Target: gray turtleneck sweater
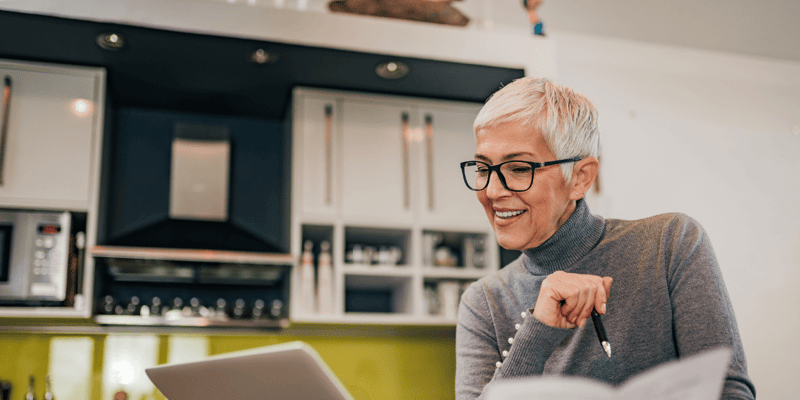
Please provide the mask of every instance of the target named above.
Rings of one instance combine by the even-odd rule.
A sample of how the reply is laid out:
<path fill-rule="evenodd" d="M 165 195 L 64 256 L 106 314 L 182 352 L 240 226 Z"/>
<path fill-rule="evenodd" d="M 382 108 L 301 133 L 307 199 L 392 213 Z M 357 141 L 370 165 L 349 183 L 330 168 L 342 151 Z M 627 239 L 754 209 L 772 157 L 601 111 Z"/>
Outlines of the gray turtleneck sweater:
<path fill-rule="evenodd" d="M 745 358 L 733 310 L 709 238 L 697 222 L 683 214 L 666 214 L 635 221 L 605 219 L 591 214 L 585 202 L 581 200 L 570 218 L 555 234 L 539 247 L 525 251 L 518 259 L 499 271 L 472 284 L 461 297 L 456 334 L 456 399 L 461 400 L 478 398 L 487 384 L 499 379 L 548 374 L 588 377 L 615 385 L 638 373 L 661 363 L 721 346 L 732 348 L 733 355 L 722 398 L 727 399 L 753 399 L 756 392 L 747 374 Z M 534 307 L 542 281 L 550 274 L 559 270 L 574 273 L 610 276 L 614 279 L 603 320 L 613 351 L 612 357 L 608 358 L 599 343 L 591 321 L 587 321 L 583 328 L 563 329 L 550 327 L 533 318 L 527 310 Z"/>

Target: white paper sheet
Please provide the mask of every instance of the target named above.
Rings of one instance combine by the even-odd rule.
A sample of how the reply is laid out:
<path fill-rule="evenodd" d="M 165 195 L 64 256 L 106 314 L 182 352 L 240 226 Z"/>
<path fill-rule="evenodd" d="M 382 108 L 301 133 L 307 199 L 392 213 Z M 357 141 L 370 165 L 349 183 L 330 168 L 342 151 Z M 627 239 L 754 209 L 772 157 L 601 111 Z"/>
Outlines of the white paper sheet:
<path fill-rule="evenodd" d="M 719 399 L 732 353 L 731 349 L 719 348 L 689 357 L 660 365 L 637 375 L 617 387 L 585 378 L 549 376 L 505 380 L 496 382 L 486 388 L 486 400 L 525 400 L 534 398 L 538 399 L 567 400 L 638 400 L 642 399 L 661 400 L 715 400 Z"/>

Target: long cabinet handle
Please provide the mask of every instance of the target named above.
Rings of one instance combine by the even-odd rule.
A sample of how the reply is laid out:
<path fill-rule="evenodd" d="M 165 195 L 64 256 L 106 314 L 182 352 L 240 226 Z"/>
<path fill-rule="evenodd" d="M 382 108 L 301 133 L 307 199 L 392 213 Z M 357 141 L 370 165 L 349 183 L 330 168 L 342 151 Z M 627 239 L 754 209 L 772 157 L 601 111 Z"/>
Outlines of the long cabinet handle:
<path fill-rule="evenodd" d="M 435 206 L 434 185 L 434 165 L 433 142 L 434 129 L 433 124 L 433 116 L 430 114 L 426 114 L 425 119 L 425 129 L 426 143 L 427 163 L 428 205 L 429 210 L 433 211 Z"/>
<path fill-rule="evenodd" d="M 326 187 L 325 199 L 326 205 L 331 205 L 333 201 L 332 197 L 333 177 L 333 146 L 332 142 L 333 138 L 333 106 L 329 104 L 325 106 L 325 121 L 324 125 L 325 145 L 325 155 L 326 177 L 325 181 Z"/>
<path fill-rule="evenodd" d="M 403 112 L 401 116 L 401 123 L 403 167 L 404 204 L 405 209 L 410 209 L 410 171 L 409 148 L 410 135 L 409 124 L 409 115 L 407 112 Z"/>
<path fill-rule="evenodd" d="M 12 85 L 12 81 L 10 76 L 5 76 L 4 80 L 3 99 L 3 117 L 2 122 L 0 125 L 0 185 L 3 185 L 4 158 L 6 143 L 6 139 L 8 131 L 8 127 L 10 116 L 10 108 Z"/>

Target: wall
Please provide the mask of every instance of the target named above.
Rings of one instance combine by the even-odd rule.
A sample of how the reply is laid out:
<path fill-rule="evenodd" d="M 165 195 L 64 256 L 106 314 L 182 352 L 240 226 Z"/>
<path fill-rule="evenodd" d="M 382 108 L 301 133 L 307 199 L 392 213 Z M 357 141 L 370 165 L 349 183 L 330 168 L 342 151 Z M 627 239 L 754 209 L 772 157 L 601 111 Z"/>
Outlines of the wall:
<path fill-rule="evenodd" d="M 354 334 L 342 327 L 335 327 L 339 331 L 327 330 L 269 334 L 177 334 L 137 333 L 93 334 L 0 333 L 0 380 L 11 381 L 13 385 L 12 399 L 22 399 L 26 393 L 29 375 L 36 377 L 35 390 L 36 398 L 43 398 L 45 389 L 44 377 L 49 373 L 55 397 L 60 400 L 112 399 L 115 392 L 122 389 L 129 393 L 129 400 L 165 400 L 144 375 L 143 368 L 158 364 L 193 361 L 206 354 L 211 355 L 298 340 L 302 340 L 314 347 L 354 397 L 359 400 L 452 399 L 454 395 L 452 382 L 455 374 L 454 340 L 447 335 L 416 333 L 391 334 L 392 327 L 370 327 Z"/>
<path fill-rule="evenodd" d="M 583 92 L 595 102 L 599 110 L 603 149 L 601 161 L 601 194 L 592 197 L 593 212 L 609 217 L 632 219 L 675 210 L 691 215 L 706 227 L 715 248 L 739 324 L 751 376 L 762 399 L 793 398 L 800 390 L 796 374 L 800 367 L 800 345 L 795 336 L 800 324 L 792 315 L 796 288 L 800 282 L 800 167 L 800 64 L 563 33 L 552 35 L 557 44 L 559 82 Z"/>

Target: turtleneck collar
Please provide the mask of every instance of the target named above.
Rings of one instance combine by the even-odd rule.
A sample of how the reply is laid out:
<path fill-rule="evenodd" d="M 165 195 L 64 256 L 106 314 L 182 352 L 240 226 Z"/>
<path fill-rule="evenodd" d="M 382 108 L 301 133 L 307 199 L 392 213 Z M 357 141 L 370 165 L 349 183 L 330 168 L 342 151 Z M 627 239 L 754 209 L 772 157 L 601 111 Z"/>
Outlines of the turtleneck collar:
<path fill-rule="evenodd" d="M 576 208 L 568 219 L 556 232 L 540 246 L 523 251 L 524 256 L 522 261 L 526 269 L 534 275 L 547 275 L 559 270 L 567 270 L 596 246 L 602 237 L 605 227 L 605 220 L 601 217 L 592 215 L 585 201 L 581 199 L 576 203 Z"/>

